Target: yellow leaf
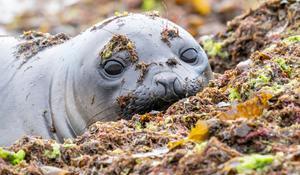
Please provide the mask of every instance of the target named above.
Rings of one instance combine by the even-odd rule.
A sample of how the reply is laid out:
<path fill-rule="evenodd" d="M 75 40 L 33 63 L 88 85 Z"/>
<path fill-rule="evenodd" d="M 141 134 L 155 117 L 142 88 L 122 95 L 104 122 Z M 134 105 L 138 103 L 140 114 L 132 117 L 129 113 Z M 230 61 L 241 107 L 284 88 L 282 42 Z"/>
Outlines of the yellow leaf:
<path fill-rule="evenodd" d="M 167 146 L 169 149 L 170 150 L 171 150 L 186 143 L 188 140 L 186 139 L 179 139 L 181 140 L 173 141 L 169 142 Z"/>
<path fill-rule="evenodd" d="M 226 112 L 222 112 L 219 117 L 220 118 L 226 120 L 231 120 L 239 118 L 249 118 L 247 119 L 255 118 L 261 115 L 262 114 L 264 109 L 268 107 L 268 100 L 270 100 L 273 96 L 272 94 L 265 92 L 263 92 L 246 101 L 242 103 L 236 104 L 238 105 L 233 105 L 230 110 Z"/>
<path fill-rule="evenodd" d="M 198 120 L 194 128 L 192 128 L 187 138 L 181 139 L 176 141 L 172 141 L 168 143 L 168 148 L 171 150 L 179 146 L 181 146 L 185 144 L 190 141 L 192 142 L 196 142 L 198 143 L 204 141 L 208 135 L 209 128 L 208 124 L 204 121 Z"/>
<path fill-rule="evenodd" d="M 207 15 L 211 13 L 211 6 L 208 0 L 192 0 L 192 4 L 195 10 L 199 13 L 203 15 Z"/>
<path fill-rule="evenodd" d="M 209 128 L 206 122 L 201 120 L 200 120 L 196 123 L 195 127 L 191 129 L 191 131 L 188 136 L 188 139 L 192 141 L 199 142 L 205 140 L 208 134 Z"/>

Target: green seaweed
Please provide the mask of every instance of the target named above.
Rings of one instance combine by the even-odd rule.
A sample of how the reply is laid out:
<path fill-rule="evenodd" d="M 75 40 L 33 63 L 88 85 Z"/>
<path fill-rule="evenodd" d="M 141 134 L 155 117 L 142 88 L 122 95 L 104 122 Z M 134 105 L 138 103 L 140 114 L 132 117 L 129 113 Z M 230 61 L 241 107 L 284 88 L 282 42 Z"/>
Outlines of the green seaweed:
<path fill-rule="evenodd" d="M 279 83 L 273 83 L 273 85 L 271 86 L 266 86 L 262 88 L 263 91 L 267 91 L 272 93 L 273 94 L 278 94 L 284 90 L 284 87 L 283 86 L 278 84 Z"/>
<path fill-rule="evenodd" d="M 107 45 L 106 49 L 102 51 L 101 55 L 103 59 L 107 59 L 112 56 L 113 50 L 112 52 L 113 48 L 111 47 L 113 47 L 112 43 L 109 43 L 109 45 Z"/>
<path fill-rule="evenodd" d="M 224 59 L 228 57 L 229 56 L 228 52 L 224 51 L 223 50 L 223 43 L 219 42 L 216 41 L 211 38 L 205 38 L 202 43 L 203 45 L 203 47 L 207 54 L 212 57 L 218 56 Z"/>
<path fill-rule="evenodd" d="M 64 143 L 62 146 L 62 147 L 67 148 L 72 148 L 76 146 L 76 144 L 70 143 Z"/>
<path fill-rule="evenodd" d="M 151 121 L 147 123 L 146 124 L 146 128 L 149 130 L 153 131 L 157 131 L 158 127 L 157 124 Z"/>
<path fill-rule="evenodd" d="M 255 88 L 257 88 L 265 85 L 269 83 L 271 79 L 272 78 L 265 74 L 261 74 L 259 75 L 255 78 L 250 79 L 249 83 L 250 85 L 251 86 Z"/>
<path fill-rule="evenodd" d="M 241 163 L 235 167 L 237 171 L 239 174 L 243 174 L 252 170 L 261 170 L 267 166 L 268 165 L 272 164 L 272 163 L 274 160 L 274 156 L 272 155 L 266 155 L 252 154 L 254 155 L 249 155 L 241 157 L 237 160 Z"/>
<path fill-rule="evenodd" d="M 293 35 L 295 36 L 291 36 L 287 38 L 283 39 L 283 42 L 287 44 L 291 44 L 295 43 L 300 42 L 300 35 Z"/>
<path fill-rule="evenodd" d="M 241 96 L 237 88 L 230 88 L 229 93 L 229 97 L 230 101 L 240 100 L 241 98 Z"/>
<path fill-rule="evenodd" d="M 136 123 L 135 121 L 135 129 L 140 131 L 140 129 L 141 131 L 143 127 L 141 123 L 137 121 Z"/>
<path fill-rule="evenodd" d="M 277 58 L 273 60 L 278 64 L 282 71 L 286 72 L 290 77 L 291 72 L 291 68 L 286 62 L 284 58 Z"/>
<path fill-rule="evenodd" d="M 10 162 L 11 164 L 16 165 L 20 163 L 22 161 L 23 161 L 26 155 L 25 151 L 24 150 L 20 150 L 16 153 L 5 150 L 4 149 L 0 147 L 0 158 L 1 158 Z"/>
<path fill-rule="evenodd" d="M 60 157 L 61 154 L 60 149 L 60 145 L 56 143 L 51 145 L 52 146 L 52 150 L 46 150 L 44 153 L 45 156 L 51 159 L 54 159 Z"/>

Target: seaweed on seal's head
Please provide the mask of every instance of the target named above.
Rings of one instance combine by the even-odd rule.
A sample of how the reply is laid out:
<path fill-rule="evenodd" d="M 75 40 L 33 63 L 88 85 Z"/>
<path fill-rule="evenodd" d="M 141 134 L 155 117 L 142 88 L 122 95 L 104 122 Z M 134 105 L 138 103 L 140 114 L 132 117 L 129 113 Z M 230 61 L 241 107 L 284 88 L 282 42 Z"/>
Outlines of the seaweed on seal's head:
<path fill-rule="evenodd" d="M 130 56 L 130 61 L 133 63 L 135 63 L 138 59 L 137 53 L 135 49 L 135 44 L 127 37 L 123 35 L 114 35 L 110 40 L 103 48 L 99 54 L 100 58 L 106 60 L 104 59 L 108 59 L 115 53 L 121 51 L 128 51 L 128 52 Z"/>

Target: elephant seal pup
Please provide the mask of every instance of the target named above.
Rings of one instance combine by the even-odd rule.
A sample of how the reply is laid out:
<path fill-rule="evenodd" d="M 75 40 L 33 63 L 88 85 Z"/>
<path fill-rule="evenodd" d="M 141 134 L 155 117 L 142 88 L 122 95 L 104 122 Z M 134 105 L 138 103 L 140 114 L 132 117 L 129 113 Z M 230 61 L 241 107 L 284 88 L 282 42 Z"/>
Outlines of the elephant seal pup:
<path fill-rule="evenodd" d="M 7 145 L 24 135 L 32 135 L 61 140 L 79 135 L 91 124 L 96 121 L 111 121 L 123 118 L 128 119 L 135 113 L 144 113 L 153 110 L 159 110 L 163 107 L 181 98 L 192 95 L 201 90 L 211 78 L 211 71 L 206 54 L 190 34 L 180 27 L 169 21 L 156 16 L 137 14 L 130 14 L 123 16 L 116 16 L 96 25 L 75 37 L 61 42 L 56 42 L 43 39 L 38 40 L 31 36 L 25 36 L 23 40 L 10 37 L 0 37 L 0 98 L 2 103 L 0 107 L 1 134 L 0 145 Z"/>

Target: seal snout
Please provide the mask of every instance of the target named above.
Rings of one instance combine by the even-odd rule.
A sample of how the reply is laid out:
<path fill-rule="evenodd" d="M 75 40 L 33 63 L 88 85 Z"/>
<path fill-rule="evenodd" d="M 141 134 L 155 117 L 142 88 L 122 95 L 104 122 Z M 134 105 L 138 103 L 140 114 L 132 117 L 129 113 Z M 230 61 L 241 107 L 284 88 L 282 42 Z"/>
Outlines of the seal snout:
<path fill-rule="evenodd" d="M 160 90 L 163 88 L 164 93 L 160 95 L 164 96 L 163 97 L 163 99 L 173 100 L 184 96 L 183 88 L 182 84 L 176 75 L 177 74 L 175 74 L 171 72 L 162 72 L 154 76 L 154 80 L 157 86 L 158 90 Z"/>

